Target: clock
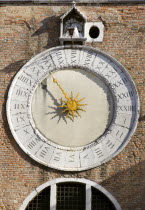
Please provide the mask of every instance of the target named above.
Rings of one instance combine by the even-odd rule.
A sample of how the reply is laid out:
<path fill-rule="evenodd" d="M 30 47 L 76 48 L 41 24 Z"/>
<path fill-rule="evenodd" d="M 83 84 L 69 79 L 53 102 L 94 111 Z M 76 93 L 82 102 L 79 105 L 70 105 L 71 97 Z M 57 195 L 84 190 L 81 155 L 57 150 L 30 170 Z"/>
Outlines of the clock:
<path fill-rule="evenodd" d="M 107 54 L 99 50 L 84 46 L 65 46 L 57 47 L 44 51 L 33 58 L 25 64 L 15 77 L 12 83 L 8 94 L 7 107 L 7 116 L 9 125 L 12 133 L 15 139 L 23 151 L 32 158 L 38 162 L 46 166 L 61 170 L 70 171 L 79 171 L 84 170 L 98 166 L 108 161 L 119 153 L 126 145 L 133 134 L 137 125 L 139 108 L 139 101 L 137 92 L 134 84 L 130 76 L 123 66 L 113 58 Z"/>

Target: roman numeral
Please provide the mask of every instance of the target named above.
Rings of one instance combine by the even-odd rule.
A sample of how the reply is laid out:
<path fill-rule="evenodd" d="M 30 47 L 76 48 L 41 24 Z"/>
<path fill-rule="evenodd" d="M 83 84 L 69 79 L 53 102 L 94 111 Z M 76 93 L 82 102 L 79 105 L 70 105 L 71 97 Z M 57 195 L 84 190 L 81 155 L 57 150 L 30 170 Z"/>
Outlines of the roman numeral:
<path fill-rule="evenodd" d="M 124 85 L 123 81 L 121 80 L 120 80 L 115 83 L 113 83 L 112 87 L 114 88 L 118 88 L 120 86 Z"/>
<path fill-rule="evenodd" d="M 33 149 L 35 147 L 39 144 L 40 141 L 41 143 L 41 140 L 37 138 L 36 138 L 30 142 L 27 146 L 29 149 Z"/>
<path fill-rule="evenodd" d="M 109 70 L 109 73 L 112 75 L 114 75 L 116 72 L 112 70 Z"/>
<path fill-rule="evenodd" d="M 112 84 L 113 89 L 114 88 L 117 88 L 127 83 L 128 82 L 127 78 L 124 78 L 120 80 L 115 82 L 115 83 Z"/>
<path fill-rule="evenodd" d="M 48 61 L 47 59 L 41 62 L 37 63 L 38 66 L 44 70 L 47 68 L 48 69 L 52 69 L 53 65 L 52 67 L 52 60 L 51 62 L 50 57 Z"/>
<path fill-rule="evenodd" d="M 34 73 L 38 76 L 37 77 L 40 75 L 41 71 L 39 70 L 38 70 Z"/>
<path fill-rule="evenodd" d="M 117 138 L 119 136 L 121 138 L 123 134 L 123 131 L 122 133 L 119 129 L 116 133 Z"/>
<path fill-rule="evenodd" d="M 121 111 L 135 111 L 135 106 L 121 105 L 123 106 L 118 106 L 120 112 Z"/>
<path fill-rule="evenodd" d="M 108 79 L 112 76 L 108 74 L 110 73 L 106 74 L 105 77 L 108 77 Z"/>
<path fill-rule="evenodd" d="M 42 150 L 40 154 L 41 157 L 44 158 L 46 156 L 47 152 L 48 151 Z"/>
<path fill-rule="evenodd" d="M 30 134 L 29 133 L 27 129 L 24 129 L 24 133 L 26 134 Z"/>
<path fill-rule="evenodd" d="M 128 98 L 134 96 L 134 95 L 133 91 L 129 91 L 129 92 L 122 93 L 117 95 L 118 96 L 118 100 L 121 99 Z"/>
<path fill-rule="evenodd" d="M 41 153 L 40 151 L 40 156 L 43 158 L 45 158 L 46 155 L 50 149 L 49 147 L 44 147 L 46 148 L 42 149 Z"/>
<path fill-rule="evenodd" d="M 17 123 L 25 122 L 25 120 L 24 116 L 21 116 L 16 118 L 17 119 Z"/>
<path fill-rule="evenodd" d="M 99 64 L 94 68 L 97 68 L 99 71 L 102 67 L 99 66 Z"/>
<path fill-rule="evenodd" d="M 48 70 L 51 70 L 53 66 L 52 66 L 51 62 L 47 67 Z"/>
<path fill-rule="evenodd" d="M 109 139 L 106 143 L 107 146 L 111 149 L 115 146 Z"/>
<path fill-rule="evenodd" d="M 14 109 L 25 109 L 26 107 L 26 105 L 24 104 L 14 104 Z"/>
<path fill-rule="evenodd" d="M 58 62 L 60 66 L 64 65 L 64 61 L 63 58 L 62 53 L 63 52 L 59 51 L 57 52 L 56 53 L 56 57 L 57 55 Z"/>
<path fill-rule="evenodd" d="M 38 78 L 39 76 L 41 73 L 41 72 L 38 68 L 37 70 L 35 66 L 32 71 L 34 75 L 36 75 Z"/>
<path fill-rule="evenodd" d="M 60 161 L 61 157 L 62 152 L 61 154 L 61 152 L 58 152 L 54 154 L 56 155 L 53 157 L 54 162 L 55 161 Z"/>
<path fill-rule="evenodd" d="M 93 55 L 91 52 L 89 52 L 86 57 L 84 64 L 86 66 L 88 66 L 89 65 Z"/>
<path fill-rule="evenodd" d="M 77 63 L 76 62 L 76 52 L 77 51 L 73 50 L 71 52 L 71 65 L 75 64 L 74 65 Z"/>
<path fill-rule="evenodd" d="M 98 148 L 93 151 L 96 153 L 96 154 L 98 158 L 104 157 L 103 156 L 103 154 L 101 150 L 99 149 L 101 148 Z"/>
<path fill-rule="evenodd" d="M 28 96 L 28 92 L 24 90 L 23 91 L 20 87 L 18 90 L 17 88 L 16 95 L 18 96 L 27 97 Z"/>
<path fill-rule="evenodd" d="M 75 162 L 75 155 L 70 155 L 69 158 L 68 162 Z"/>
<path fill-rule="evenodd" d="M 23 75 L 21 75 L 18 79 L 22 81 L 24 83 L 30 86 L 32 86 L 32 81 L 28 78 Z"/>
<path fill-rule="evenodd" d="M 33 147 L 35 147 L 37 143 L 34 141 L 30 142 L 28 145 L 29 149 L 33 149 Z"/>
<path fill-rule="evenodd" d="M 99 64 L 103 66 L 105 63 L 105 62 L 100 59 Z"/>
<path fill-rule="evenodd" d="M 100 59 L 98 59 L 100 60 L 93 64 L 96 66 L 94 66 L 96 70 L 100 71 L 105 63 L 107 66 L 107 63 L 106 63 Z"/>
<path fill-rule="evenodd" d="M 89 155 L 88 154 L 83 157 L 85 159 L 89 159 Z"/>

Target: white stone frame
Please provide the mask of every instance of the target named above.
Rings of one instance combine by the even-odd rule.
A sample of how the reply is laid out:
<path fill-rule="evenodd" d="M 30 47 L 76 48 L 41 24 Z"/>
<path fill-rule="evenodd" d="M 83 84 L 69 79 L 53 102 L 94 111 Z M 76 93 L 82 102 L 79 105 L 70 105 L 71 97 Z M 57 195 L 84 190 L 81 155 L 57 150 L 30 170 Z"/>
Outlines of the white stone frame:
<path fill-rule="evenodd" d="M 86 33 L 85 37 L 87 38 L 86 42 L 92 42 L 90 43 L 97 42 L 103 42 L 104 32 L 104 24 L 101 22 L 87 22 L 85 28 L 86 26 Z M 91 38 L 89 34 L 91 27 L 93 27 L 93 26 L 97 27 L 99 30 L 99 36 L 96 38 Z"/>
<path fill-rule="evenodd" d="M 94 182 L 87 179 L 81 178 L 82 179 L 76 178 L 60 178 L 53 180 L 45 183 L 36 188 L 33 192 L 30 193 L 24 201 L 19 209 L 20 210 L 25 210 L 25 209 L 31 200 L 36 196 L 43 190 L 48 187 L 51 186 L 50 193 L 50 210 L 56 210 L 56 185 L 60 183 L 67 182 L 73 182 L 83 184 L 87 185 L 86 186 L 86 210 L 91 210 L 91 187 L 93 187 L 100 191 L 113 203 L 116 210 L 121 210 L 121 208 L 119 204 L 115 198 L 104 188 L 100 185 Z M 51 207 L 52 204 L 52 209 Z"/>
<path fill-rule="evenodd" d="M 99 50 L 84 46 L 60 46 L 44 51 L 33 58 L 18 72 L 13 81 L 8 94 L 7 107 L 7 116 L 9 125 L 14 138 L 25 153 L 38 162 L 46 166 L 61 170 L 70 171 L 81 171 L 98 166 L 108 161 L 119 153 L 127 144 L 136 128 L 139 114 L 139 100 L 136 88 L 130 76 L 123 66 L 110 56 Z M 65 147 L 56 144 L 50 141 L 43 136 L 41 134 L 35 127 L 31 112 L 31 107 L 32 97 L 37 86 L 50 72 L 66 68 L 81 68 L 96 74 L 102 78 L 111 90 L 114 98 L 115 113 L 111 124 L 107 131 L 97 140 L 85 146 L 73 148 Z M 71 55 L 72 51 L 76 53 L 72 59 Z M 120 79 L 125 81 L 119 86 Z M 127 118 L 125 123 L 123 122 L 125 116 Z M 35 75 L 38 70 L 40 75 Z M 118 98 L 122 96 L 122 100 Z M 124 110 L 120 110 L 121 106 Z M 129 102 L 127 101 L 126 97 L 128 98 Z"/>
<path fill-rule="evenodd" d="M 85 16 L 76 8 L 74 0 L 72 3 L 73 7 L 67 12 L 62 16 L 61 15 L 60 22 L 61 20 L 60 25 L 60 35 L 59 40 L 61 45 L 64 45 L 64 42 L 68 41 L 73 43 L 74 42 L 79 42 L 79 41 L 83 43 L 84 46 L 86 39 L 86 24 L 87 20 Z M 75 10 L 80 17 L 82 17 L 82 18 L 84 21 L 83 30 L 84 28 L 84 37 L 76 37 L 78 38 L 73 37 L 69 36 L 71 37 L 65 37 L 63 33 L 64 25 L 64 19 L 73 11 L 71 10 Z"/>

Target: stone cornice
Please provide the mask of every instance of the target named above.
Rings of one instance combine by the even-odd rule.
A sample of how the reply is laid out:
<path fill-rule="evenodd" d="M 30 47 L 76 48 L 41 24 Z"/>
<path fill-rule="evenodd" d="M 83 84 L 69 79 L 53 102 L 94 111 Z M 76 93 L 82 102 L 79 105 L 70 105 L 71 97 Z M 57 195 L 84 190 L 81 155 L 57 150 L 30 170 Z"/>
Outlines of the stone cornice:
<path fill-rule="evenodd" d="M 71 5 L 72 1 L 73 0 L 0 0 L 0 3 L 10 4 L 15 3 L 20 3 L 25 4 L 29 3 L 38 4 L 46 4 L 57 3 L 61 4 L 68 3 L 66 4 L 70 3 Z M 143 3 L 141 4 L 145 3 L 145 0 L 75 0 L 75 2 L 81 4 L 82 2 L 82 4 L 86 3 L 103 4 L 105 3 L 110 4 L 110 3 L 117 4 L 122 4 L 135 3 L 139 3 L 137 4 Z"/>

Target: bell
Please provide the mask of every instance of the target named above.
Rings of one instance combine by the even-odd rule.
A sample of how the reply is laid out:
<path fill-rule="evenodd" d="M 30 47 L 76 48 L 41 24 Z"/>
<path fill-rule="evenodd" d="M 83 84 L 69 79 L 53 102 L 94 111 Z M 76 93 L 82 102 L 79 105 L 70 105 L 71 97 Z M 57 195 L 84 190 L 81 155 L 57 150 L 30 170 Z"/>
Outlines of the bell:
<path fill-rule="evenodd" d="M 72 37 L 74 33 L 74 29 L 76 28 L 72 27 L 69 27 L 68 30 L 70 36 Z"/>
<path fill-rule="evenodd" d="M 76 25 L 75 24 L 74 29 L 73 37 L 78 38 L 80 37 L 78 29 Z"/>

